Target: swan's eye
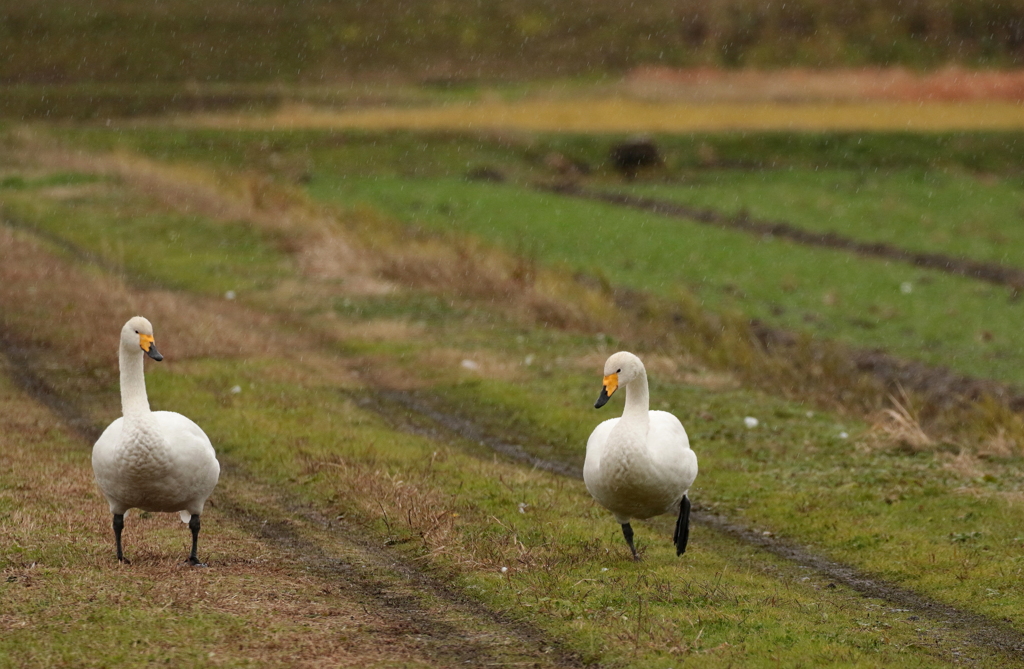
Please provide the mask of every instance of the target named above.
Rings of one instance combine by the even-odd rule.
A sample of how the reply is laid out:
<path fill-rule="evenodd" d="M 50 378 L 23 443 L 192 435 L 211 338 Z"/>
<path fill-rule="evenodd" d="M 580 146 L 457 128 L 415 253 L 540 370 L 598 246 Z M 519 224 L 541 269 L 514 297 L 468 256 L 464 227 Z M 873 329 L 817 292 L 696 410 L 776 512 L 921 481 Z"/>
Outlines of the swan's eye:
<path fill-rule="evenodd" d="M 616 371 L 617 375 L 619 373 L 621 373 L 621 368 Z"/>
<path fill-rule="evenodd" d="M 136 332 L 134 333 L 139 334 L 139 331 L 137 330 L 134 331 Z"/>

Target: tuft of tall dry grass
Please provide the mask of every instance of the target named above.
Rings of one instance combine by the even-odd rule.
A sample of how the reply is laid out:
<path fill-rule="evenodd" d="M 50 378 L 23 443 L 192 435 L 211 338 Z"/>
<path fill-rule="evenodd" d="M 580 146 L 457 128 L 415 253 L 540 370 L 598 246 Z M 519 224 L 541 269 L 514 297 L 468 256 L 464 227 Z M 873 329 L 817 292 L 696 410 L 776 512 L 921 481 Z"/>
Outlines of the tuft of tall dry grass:
<path fill-rule="evenodd" d="M 892 406 L 876 412 L 873 416 L 871 431 L 875 438 L 877 443 L 891 445 L 913 452 L 919 452 L 927 449 L 935 445 L 935 441 L 925 433 L 919 422 L 910 397 L 902 386 L 897 386 L 900 398 L 890 393 L 888 398 Z"/>

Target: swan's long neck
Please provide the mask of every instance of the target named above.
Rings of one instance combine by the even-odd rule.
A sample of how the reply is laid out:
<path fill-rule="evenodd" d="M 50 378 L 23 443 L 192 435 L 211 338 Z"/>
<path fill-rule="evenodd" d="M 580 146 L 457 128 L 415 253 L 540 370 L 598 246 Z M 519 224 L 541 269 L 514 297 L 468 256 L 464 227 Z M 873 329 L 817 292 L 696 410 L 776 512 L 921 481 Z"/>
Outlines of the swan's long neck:
<path fill-rule="evenodd" d="M 625 387 L 625 404 L 621 422 L 627 422 L 631 425 L 644 428 L 645 433 L 650 421 L 649 412 L 649 405 L 650 401 L 648 381 L 645 370 L 641 370 L 640 374 Z"/>
<path fill-rule="evenodd" d="M 612 450 L 618 452 L 620 457 L 630 460 L 637 457 L 643 457 L 646 453 L 647 439 L 650 426 L 649 405 L 649 391 L 646 373 L 642 371 L 638 376 L 625 386 L 625 405 L 621 419 L 614 429 L 615 438 L 609 440 L 613 445 Z"/>
<path fill-rule="evenodd" d="M 122 346 L 119 353 L 120 387 L 123 415 L 126 421 L 143 418 L 150 414 L 150 407 L 146 390 L 143 366 L 143 355 L 141 349 L 137 352 L 133 351 L 127 351 Z"/>
<path fill-rule="evenodd" d="M 650 459 L 647 443 L 650 426 L 648 381 L 644 371 L 625 386 L 625 405 L 621 419 L 614 427 L 608 439 L 607 446 L 601 460 L 603 468 L 607 467 L 609 472 L 618 472 L 617 476 L 624 485 L 643 484 L 632 479 L 645 479 L 649 475 Z"/>

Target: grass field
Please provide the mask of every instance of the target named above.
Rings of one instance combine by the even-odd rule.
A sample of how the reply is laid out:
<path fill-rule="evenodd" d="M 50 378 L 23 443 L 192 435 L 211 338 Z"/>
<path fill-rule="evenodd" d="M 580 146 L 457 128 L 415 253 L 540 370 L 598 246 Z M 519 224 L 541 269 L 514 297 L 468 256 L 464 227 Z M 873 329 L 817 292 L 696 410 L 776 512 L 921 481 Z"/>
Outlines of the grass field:
<path fill-rule="evenodd" d="M 706 525 L 696 526 L 687 556 L 674 558 L 668 518 L 637 526 L 644 562 L 632 564 L 615 522 L 590 500 L 581 483 L 500 457 L 480 443 L 495 438 L 518 445 L 526 455 L 578 468 L 587 434 L 605 414 L 592 410 L 604 357 L 618 348 L 635 349 L 649 363 L 654 407 L 675 411 L 687 426 L 703 469 L 692 495 L 697 505 L 979 616 L 994 630 L 1021 631 L 1019 447 L 1009 421 L 974 441 L 908 445 L 853 407 L 828 411 L 810 395 L 789 400 L 745 386 L 741 373 L 674 338 L 653 338 L 609 292 L 610 286 L 685 302 L 692 293 L 709 313 L 752 315 L 835 339 L 956 366 L 978 376 L 1015 380 L 1016 309 L 1005 291 L 970 281 L 536 193 L 528 182 L 552 176 L 543 158 L 555 150 L 596 165 L 595 183 L 682 198 L 696 191 L 707 205 L 730 210 L 732 193 L 778 193 L 778 211 L 833 210 L 821 192 L 870 210 L 878 192 L 915 192 L 899 203 L 907 227 L 925 213 L 956 234 L 956 209 L 932 206 L 928 186 L 963 190 L 994 234 L 1015 201 L 1012 148 L 993 157 L 1004 169 L 979 181 L 961 165 L 872 171 L 871 197 L 835 188 L 845 171 L 715 172 L 730 188 L 689 175 L 681 184 L 623 184 L 598 164 L 606 143 L 579 137 L 493 138 L 452 135 L 184 130 L 64 128 L 52 132 L 83 154 L 55 145 L 41 128 L 12 135 L 0 178 L 4 222 L 0 280 L 3 338 L 10 361 L 4 372 L 0 528 L 6 539 L 2 655 L 10 667 L 210 661 L 230 666 L 284 664 L 292 647 L 303 665 L 444 666 L 482 657 L 497 665 L 610 666 L 947 666 L 961 657 L 979 666 L 1015 666 L 1021 659 L 977 639 L 976 628 L 859 594 L 807 567 L 772 556 Z M 118 415 L 113 332 L 135 310 L 152 318 L 166 362 L 148 367 L 152 405 L 184 412 L 208 430 L 226 467 L 199 547 L 213 566 L 203 573 L 179 568 L 188 535 L 175 518 L 129 516 L 126 545 L 134 581 L 111 585 L 112 544 L 105 507 L 89 483 L 88 444 L 10 380 L 32 374 L 89 433 Z M 853 141 L 746 138 L 768 158 L 807 165 Z M 476 426 L 481 439 L 455 432 L 394 399 L 404 397 Z M 941 140 L 903 138 L 890 157 L 880 148 L 863 159 L 885 163 L 910 144 L 920 150 L 900 159 L 925 161 Z M 708 136 L 669 145 L 681 157 L 708 141 L 726 155 L 734 138 Z M 504 184 L 469 182 L 464 172 L 483 165 L 503 171 Z M 958 139 L 963 156 L 998 139 L 980 135 Z M 905 227 L 889 242 L 942 244 Z M 874 240 L 884 225 L 845 231 Z M 852 326 L 849 319 L 874 315 L 876 327 Z M 942 326 L 952 317 L 967 325 L 958 334 Z M 579 272 L 598 278 L 596 288 L 572 278 Z"/>
<path fill-rule="evenodd" d="M 731 213 L 742 211 L 817 231 L 837 231 L 858 240 L 1020 266 L 1015 244 L 1021 199 L 1015 134 L 997 151 L 995 135 L 908 136 L 826 135 L 814 140 L 795 135 L 754 136 L 745 140 L 719 135 L 666 142 L 666 169 L 640 182 L 624 183 L 601 166 L 603 141 L 559 136 L 528 140 L 435 134 L 425 143 L 410 133 L 237 132 L 142 129 L 103 134 L 93 131 L 75 136 L 93 146 L 134 148 L 161 159 L 200 161 L 215 169 L 221 164 L 257 166 L 287 180 L 301 180 L 312 197 L 345 207 L 368 206 L 439 234 L 468 234 L 539 261 L 675 300 L 687 293 L 715 312 L 737 311 L 761 321 L 864 348 L 881 347 L 904 358 L 945 365 L 962 374 L 1020 383 L 1020 366 L 1012 363 L 1020 354 L 1019 304 L 1009 289 L 889 261 L 855 257 L 844 251 L 808 248 L 785 240 L 772 240 L 594 203 L 573 202 L 529 189 L 531 182 L 554 177 L 543 159 L 554 151 L 597 168 L 590 180 L 598 187 L 656 196 Z M 693 161 L 703 143 L 724 164 L 745 157 L 739 169 L 696 167 Z M 472 169 L 499 167 L 506 183 L 470 182 L 465 177 Z M 746 164 L 773 164 L 777 168 L 751 173 Z"/>

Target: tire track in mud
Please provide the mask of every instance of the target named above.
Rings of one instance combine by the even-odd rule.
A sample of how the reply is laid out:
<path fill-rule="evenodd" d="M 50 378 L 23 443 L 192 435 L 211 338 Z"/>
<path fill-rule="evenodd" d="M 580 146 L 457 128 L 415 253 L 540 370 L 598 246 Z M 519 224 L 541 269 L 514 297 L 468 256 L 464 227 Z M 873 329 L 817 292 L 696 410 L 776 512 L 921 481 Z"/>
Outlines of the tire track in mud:
<path fill-rule="evenodd" d="M 583 188 L 574 184 L 539 185 L 541 190 L 576 198 L 595 201 L 672 217 L 683 218 L 697 222 L 758 235 L 769 235 L 793 241 L 804 245 L 852 252 L 864 256 L 895 261 L 1011 288 L 1015 295 L 1024 290 L 1024 270 L 1002 265 L 942 254 L 913 251 L 880 242 L 863 242 L 832 232 L 821 233 L 807 230 L 786 222 L 754 218 L 742 215 L 728 215 L 715 210 L 693 207 L 659 199 Z"/>
<path fill-rule="evenodd" d="M 404 636 L 412 636 L 420 641 L 431 657 L 439 657 L 451 665 L 500 666 L 528 665 L 579 668 L 587 666 L 576 654 L 562 649 L 540 629 L 525 621 L 512 619 L 467 597 L 400 559 L 394 552 L 366 537 L 363 530 L 345 521 L 329 520 L 309 505 L 287 498 L 287 492 L 272 490 L 236 468 L 232 473 L 245 481 L 244 485 L 261 490 L 261 503 L 269 495 L 274 503 L 269 512 L 255 513 L 237 500 L 221 497 L 220 508 L 224 513 L 253 534 L 294 552 L 311 571 L 348 589 L 357 591 L 360 598 L 372 603 L 374 613 Z M 329 551 L 323 543 L 305 537 L 296 527 L 295 519 L 330 537 L 333 545 L 342 544 L 348 551 Z M 424 594 L 439 601 L 444 608 L 439 615 L 420 602 Z"/>
<path fill-rule="evenodd" d="M 1024 633 L 1003 622 L 949 605 L 909 589 L 871 576 L 850 565 L 828 559 L 805 548 L 753 530 L 718 514 L 714 514 L 695 506 L 691 516 L 695 522 L 799 566 L 813 571 L 866 597 L 883 600 L 899 609 L 905 609 L 945 627 L 962 631 L 973 645 L 994 650 L 1015 661 L 1024 661 Z M 452 435 L 487 447 L 506 456 L 556 474 L 582 480 L 582 467 L 568 463 L 543 459 L 528 453 L 522 446 L 495 437 L 482 427 L 463 417 L 449 413 L 421 395 L 405 391 L 385 390 L 360 398 L 359 405 L 380 414 L 392 427 L 440 441 L 450 440 Z M 396 418 L 396 407 L 433 424 L 425 427 L 422 421 Z"/>

